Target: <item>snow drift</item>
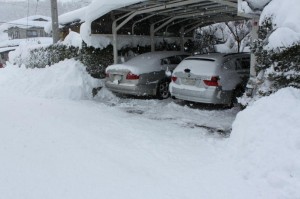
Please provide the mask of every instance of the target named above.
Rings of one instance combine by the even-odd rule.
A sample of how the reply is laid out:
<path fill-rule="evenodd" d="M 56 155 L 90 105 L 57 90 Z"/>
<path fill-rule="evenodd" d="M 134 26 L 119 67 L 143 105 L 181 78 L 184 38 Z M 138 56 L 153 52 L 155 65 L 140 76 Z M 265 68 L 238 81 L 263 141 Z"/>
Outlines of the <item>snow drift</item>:
<path fill-rule="evenodd" d="M 299 198 L 300 194 L 300 113 L 300 90 L 293 88 L 286 88 L 280 90 L 276 93 L 268 97 L 262 98 L 238 114 L 236 119 L 233 124 L 233 130 L 229 142 L 233 150 L 233 157 L 238 167 L 243 178 L 255 187 L 266 186 L 261 193 L 262 198 Z"/>
<path fill-rule="evenodd" d="M 5 69 L 1 69 L 0 84 L 1 89 L 7 92 L 18 93 L 31 96 L 48 98 L 65 99 L 79 100 L 80 99 L 90 99 L 92 96 L 92 90 L 93 88 L 101 86 L 100 80 L 92 78 L 86 71 L 86 67 L 79 62 L 72 59 L 70 60 L 66 60 L 53 65 L 54 66 L 38 69 L 39 68 L 29 69 L 22 67 L 20 68 L 16 66 L 8 63 Z"/>

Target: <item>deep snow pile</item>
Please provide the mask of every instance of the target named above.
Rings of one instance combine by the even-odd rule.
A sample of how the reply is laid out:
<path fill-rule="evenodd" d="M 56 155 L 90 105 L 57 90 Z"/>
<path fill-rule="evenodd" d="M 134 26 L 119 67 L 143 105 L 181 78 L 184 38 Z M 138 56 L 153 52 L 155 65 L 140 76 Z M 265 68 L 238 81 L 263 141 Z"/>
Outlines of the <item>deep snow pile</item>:
<path fill-rule="evenodd" d="M 18 93 L 30 96 L 35 96 L 48 98 L 65 99 L 90 99 L 92 96 L 92 89 L 101 86 L 102 82 L 100 80 L 92 78 L 86 71 L 86 67 L 79 62 L 72 59 L 70 60 L 66 60 L 45 68 L 41 69 L 37 68 L 32 69 L 28 69 L 24 67 L 18 68 L 20 67 L 8 63 L 5 69 L 1 69 L 0 84 L 1 89 L 7 92 Z"/>
<path fill-rule="evenodd" d="M 238 114 L 233 126 L 233 130 L 230 137 L 229 142 L 233 149 L 233 156 L 235 161 L 238 160 L 236 164 L 245 180 L 249 182 L 251 186 L 266 186 L 260 192 L 261 198 L 300 198 L 300 90 L 293 88 L 286 88 L 280 90 L 276 93 L 268 97 L 262 98 Z"/>

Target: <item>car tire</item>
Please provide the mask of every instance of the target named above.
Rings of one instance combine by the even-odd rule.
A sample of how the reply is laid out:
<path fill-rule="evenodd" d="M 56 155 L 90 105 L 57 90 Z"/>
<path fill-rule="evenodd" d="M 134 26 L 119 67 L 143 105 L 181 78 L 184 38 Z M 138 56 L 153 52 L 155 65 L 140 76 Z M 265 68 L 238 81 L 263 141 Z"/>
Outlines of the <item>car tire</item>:
<path fill-rule="evenodd" d="M 166 79 L 164 79 L 160 81 L 159 82 L 157 86 L 156 97 L 161 100 L 164 99 L 166 99 L 170 97 L 169 86 L 170 81 Z"/>

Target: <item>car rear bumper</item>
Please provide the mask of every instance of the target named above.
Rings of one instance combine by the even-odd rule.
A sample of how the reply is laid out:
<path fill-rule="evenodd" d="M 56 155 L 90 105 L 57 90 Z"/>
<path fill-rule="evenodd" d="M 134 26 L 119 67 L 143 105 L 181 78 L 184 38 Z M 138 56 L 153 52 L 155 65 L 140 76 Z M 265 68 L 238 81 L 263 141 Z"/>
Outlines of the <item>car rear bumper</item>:
<path fill-rule="evenodd" d="M 188 101 L 203 103 L 214 104 L 229 104 L 231 103 L 231 99 L 232 91 L 223 91 L 221 88 L 211 87 L 201 89 L 197 89 L 179 88 L 173 85 L 170 86 L 170 90 L 171 96 L 172 96 L 178 99 Z"/>
<path fill-rule="evenodd" d="M 142 96 L 151 96 L 156 94 L 156 84 L 141 85 L 129 84 L 116 84 L 112 82 L 108 81 L 106 81 L 105 84 L 107 88 L 111 91 L 116 93 L 129 95 Z"/>

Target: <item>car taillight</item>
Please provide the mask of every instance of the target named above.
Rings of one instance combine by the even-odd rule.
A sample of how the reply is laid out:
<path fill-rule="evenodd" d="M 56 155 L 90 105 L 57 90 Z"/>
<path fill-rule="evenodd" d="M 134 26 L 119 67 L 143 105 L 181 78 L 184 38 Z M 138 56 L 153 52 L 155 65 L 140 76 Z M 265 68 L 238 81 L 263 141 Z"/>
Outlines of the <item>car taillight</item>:
<path fill-rule="evenodd" d="M 210 80 L 203 80 L 206 85 L 209 86 L 220 86 L 219 82 L 220 78 L 217 76 L 212 76 Z"/>
<path fill-rule="evenodd" d="M 130 72 L 129 72 L 126 77 L 127 80 L 138 80 L 139 79 L 139 75 L 133 74 Z"/>
<path fill-rule="evenodd" d="M 176 76 L 172 76 L 171 79 L 173 82 L 176 82 L 177 78 Z"/>

